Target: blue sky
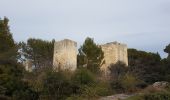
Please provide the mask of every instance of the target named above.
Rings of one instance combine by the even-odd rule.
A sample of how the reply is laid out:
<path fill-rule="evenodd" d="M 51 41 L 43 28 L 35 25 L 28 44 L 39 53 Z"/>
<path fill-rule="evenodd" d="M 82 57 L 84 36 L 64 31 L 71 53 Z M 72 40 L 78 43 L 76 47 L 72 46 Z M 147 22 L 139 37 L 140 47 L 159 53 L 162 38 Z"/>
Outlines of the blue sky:
<path fill-rule="evenodd" d="M 94 38 L 97 43 L 102 44 L 109 42 L 116 41 L 127 44 L 129 48 L 135 48 L 140 50 L 144 50 L 150 52 L 159 52 L 163 58 L 167 56 L 163 51 L 166 45 L 170 44 L 170 0 L 0 0 L 0 14 L 1 18 L 6 15 L 10 20 L 10 28 L 16 41 L 25 41 L 29 38 L 33 37 L 48 40 L 54 39 L 59 40 L 66 38 L 71 39 L 77 41 L 79 45 L 83 43 L 84 39 L 88 36 Z"/>

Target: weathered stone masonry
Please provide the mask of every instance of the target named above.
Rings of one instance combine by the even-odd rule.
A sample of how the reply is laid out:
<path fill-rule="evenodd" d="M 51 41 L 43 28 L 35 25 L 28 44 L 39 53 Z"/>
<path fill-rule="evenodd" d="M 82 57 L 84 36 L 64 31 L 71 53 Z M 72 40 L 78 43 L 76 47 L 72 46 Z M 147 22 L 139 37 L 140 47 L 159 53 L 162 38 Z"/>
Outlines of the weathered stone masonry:
<path fill-rule="evenodd" d="M 127 49 L 127 45 L 125 44 L 121 44 L 117 42 L 112 42 L 102 45 L 101 46 L 102 49 L 104 53 L 104 59 L 105 63 L 102 65 L 101 70 L 105 72 L 106 73 L 108 72 L 108 68 L 110 64 L 115 64 L 119 61 L 120 61 L 126 64 L 127 66 L 128 64 L 128 58 Z"/>
<path fill-rule="evenodd" d="M 54 70 L 59 70 L 59 69 L 63 70 L 68 69 L 74 71 L 77 67 L 77 43 L 73 41 L 68 39 L 64 39 L 64 40 L 56 42 L 55 42 L 54 46 L 54 50 L 53 65 Z M 105 63 L 102 65 L 101 70 L 105 72 L 107 75 L 108 71 L 108 68 L 110 64 L 114 64 L 118 62 L 119 61 L 124 62 L 127 66 L 128 64 L 127 47 L 127 45 L 125 44 L 121 44 L 117 42 L 110 42 L 112 43 L 103 44 L 105 45 L 100 45 L 104 53 L 104 59 Z"/>
<path fill-rule="evenodd" d="M 76 70 L 77 66 L 77 43 L 74 41 L 67 39 L 63 39 L 65 40 L 58 41 L 54 43 L 54 47 L 53 62 L 53 69 L 57 71 L 57 70 L 61 69 L 62 70 L 69 69 L 67 70 L 72 70 L 72 71 Z M 110 64 L 114 64 L 118 62 L 119 61 L 123 62 L 127 65 L 128 65 L 128 61 L 127 46 L 126 44 L 121 44 L 117 42 L 110 42 L 112 43 L 107 43 L 103 45 L 100 45 L 104 53 L 104 57 L 103 61 L 105 61 L 106 62 L 102 65 L 101 70 L 105 72 L 106 75 L 108 72 L 108 68 Z M 32 71 L 32 65 L 31 61 L 27 60 L 28 61 L 24 62 L 25 69 L 28 71 Z"/>
<path fill-rule="evenodd" d="M 64 70 L 66 69 L 74 71 L 77 67 L 77 43 L 73 41 L 68 39 L 65 39 L 54 43 L 54 53 L 53 62 L 54 70 L 60 70 L 58 69 Z"/>

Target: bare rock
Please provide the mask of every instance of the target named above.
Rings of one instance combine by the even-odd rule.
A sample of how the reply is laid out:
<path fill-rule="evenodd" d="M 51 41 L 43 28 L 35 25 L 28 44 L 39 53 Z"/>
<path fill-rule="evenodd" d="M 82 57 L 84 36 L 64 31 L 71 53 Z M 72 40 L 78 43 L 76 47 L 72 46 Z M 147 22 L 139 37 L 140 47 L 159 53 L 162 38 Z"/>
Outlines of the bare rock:
<path fill-rule="evenodd" d="M 157 89 L 166 89 L 164 88 L 168 87 L 169 83 L 165 81 L 160 81 L 162 82 L 155 82 L 152 86 Z"/>

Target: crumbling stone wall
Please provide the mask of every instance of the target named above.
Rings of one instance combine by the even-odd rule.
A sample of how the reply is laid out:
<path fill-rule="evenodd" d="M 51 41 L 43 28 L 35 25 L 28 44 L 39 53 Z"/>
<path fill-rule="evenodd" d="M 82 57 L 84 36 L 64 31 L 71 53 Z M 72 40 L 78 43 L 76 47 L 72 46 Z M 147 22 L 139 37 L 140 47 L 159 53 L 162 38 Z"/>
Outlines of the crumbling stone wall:
<path fill-rule="evenodd" d="M 121 44 L 117 42 L 112 42 L 110 43 L 106 43 L 108 44 L 101 45 L 101 47 L 104 53 L 104 59 L 105 63 L 102 65 L 101 70 L 105 72 L 106 73 L 108 73 L 108 68 L 110 64 L 115 64 L 119 61 L 120 61 L 126 64 L 127 66 L 128 64 L 128 58 L 127 49 L 127 45 L 125 44 Z"/>
<path fill-rule="evenodd" d="M 54 43 L 54 51 L 53 62 L 53 66 L 54 70 L 66 70 L 66 69 L 74 71 L 77 67 L 77 43 L 73 41 L 68 39 L 65 39 Z"/>

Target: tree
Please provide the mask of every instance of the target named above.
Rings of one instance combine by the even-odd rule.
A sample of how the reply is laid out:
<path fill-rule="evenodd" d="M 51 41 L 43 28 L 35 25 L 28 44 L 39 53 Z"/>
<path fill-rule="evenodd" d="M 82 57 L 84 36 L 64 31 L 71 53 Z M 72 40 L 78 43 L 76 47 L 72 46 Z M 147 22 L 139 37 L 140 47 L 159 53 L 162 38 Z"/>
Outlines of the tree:
<path fill-rule="evenodd" d="M 156 64 L 160 63 L 161 59 L 160 55 L 157 53 L 153 53 L 149 52 L 149 53 L 144 51 L 140 51 L 135 49 L 128 49 L 128 54 L 129 66 L 133 66 L 142 64 L 145 65 L 158 65 Z"/>
<path fill-rule="evenodd" d="M 34 66 L 36 67 L 34 68 L 50 67 L 52 66 L 53 57 L 54 41 L 55 40 L 51 41 L 46 41 L 39 39 L 33 39 L 31 38 L 27 40 L 27 43 L 21 42 L 20 44 L 21 50 L 20 48 L 21 52 L 20 51 L 21 55 L 24 55 L 22 56 L 21 57 L 25 56 L 24 57 L 24 61 L 26 59 L 28 59 L 32 61 Z"/>
<path fill-rule="evenodd" d="M 23 66 L 17 62 L 17 58 L 18 52 L 17 44 L 15 43 L 11 33 L 10 32 L 8 24 L 8 20 L 6 17 L 2 20 L 0 20 L 0 99 L 5 98 L 5 99 L 20 100 L 24 98 L 24 100 L 37 100 L 38 98 L 38 97 L 34 91 L 27 85 L 27 82 L 25 82 L 21 79 L 23 79 L 23 75 L 24 69 L 23 71 Z"/>
<path fill-rule="evenodd" d="M 17 52 L 17 46 L 14 41 L 11 33 L 10 32 L 8 24 L 8 20 L 9 22 L 8 18 L 5 17 L 3 20 L 0 20 L 0 63 L 3 63 L 10 60 L 16 60 Z"/>
<path fill-rule="evenodd" d="M 96 44 L 92 38 L 87 37 L 85 41 L 84 40 L 84 44 L 80 47 L 78 57 L 78 66 L 81 66 L 86 65 L 87 69 L 88 69 L 93 72 L 96 73 L 98 72 L 101 66 L 104 55 L 104 54 L 100 46 Z"/>
<path fill-rule="evenodd" d="M 136 75 L 139 79 L 144 81 L 145 82 L 150 84 L 154 82 L 164 80 L 164 72 L 163 68 L 161 64 L 161 58 L 159 54 L 157 53 L 152 53 L 148 52 L 150 53 L 143 51 L 139 51 L 135 49 L 128 49 L 128 53 L 129 65 L 129 71 L 132 73 L 136 74 Z"/>
<path fill-rule="evenodd" d="M 170 43 L 169 46 L 168 44 L 164 50 L 164 52 L 168 53 L 168 55 L 167 59 L 170 60 Z"/>
<path fill-rule="evenodd" d="M 164 67 L 164 71 L 165 75 L 163 76 L 165 76 L 165 80 L 170 82 L 170 44 L 166 46 L 164 50 L 164 52 L 168 53 L 168 55 L 166 59 L 165 57 L 162 61 Z"/>

